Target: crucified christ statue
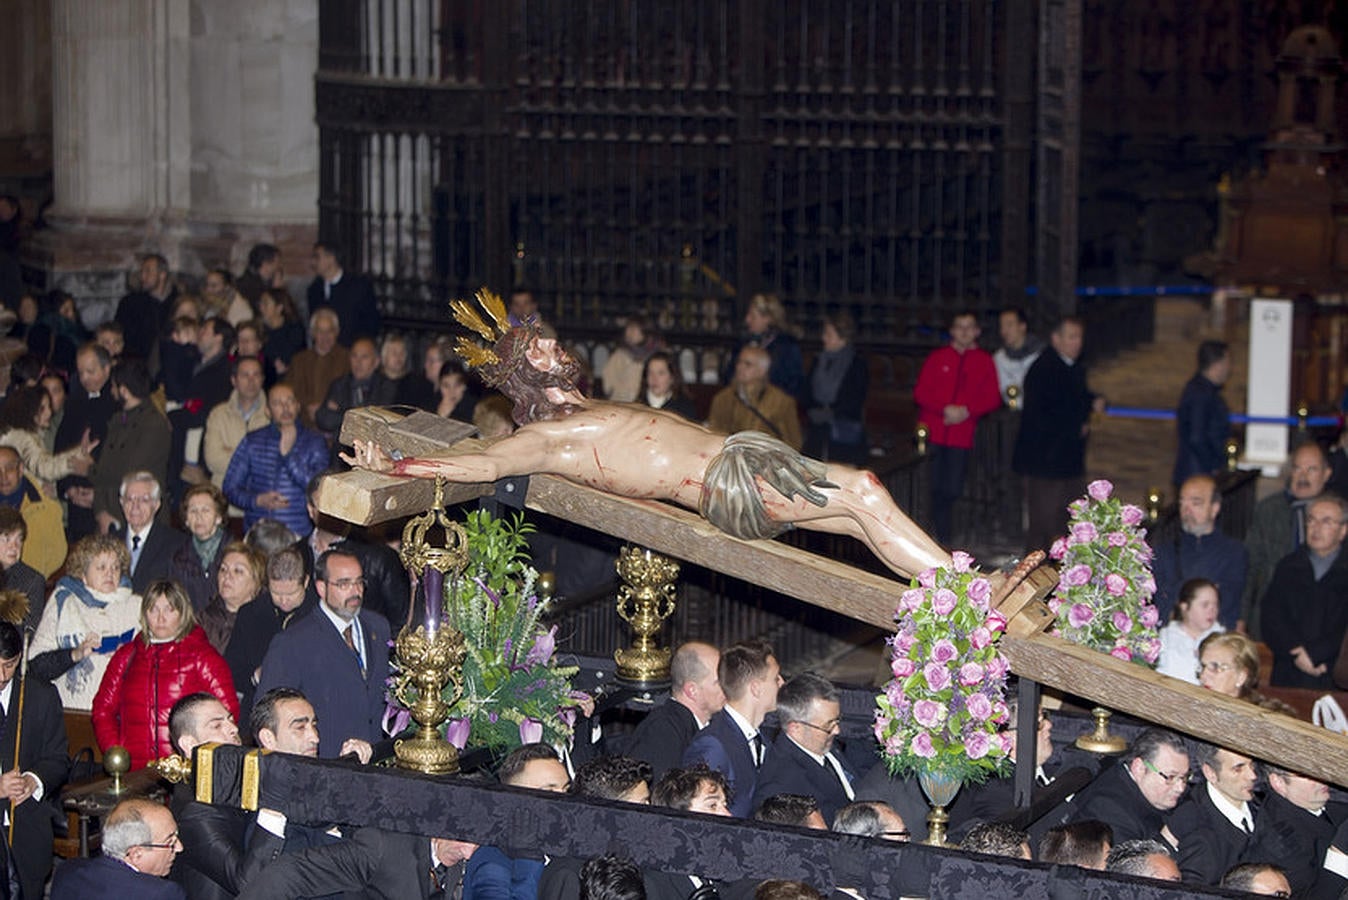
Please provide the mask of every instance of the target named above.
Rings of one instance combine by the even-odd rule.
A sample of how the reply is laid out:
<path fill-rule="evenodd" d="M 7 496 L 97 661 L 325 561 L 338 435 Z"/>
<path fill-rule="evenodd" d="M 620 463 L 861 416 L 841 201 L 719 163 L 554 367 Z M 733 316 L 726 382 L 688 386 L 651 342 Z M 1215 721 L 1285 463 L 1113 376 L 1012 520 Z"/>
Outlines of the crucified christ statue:
<path fill-rule="evenodd" d="M 427 459 L 391 457 L 373 442 L 354 441 L 354 453 L 341 455 L 349 465 L 374 471 L 427 478 L 442 476 L 452 482 L 492 482 L 502 478 L 544 473 L 621 496 L 669 501 L 699 512 L 721 530 L 743 539 L 769 538 L 793 527 L 858 537 L 893 571 L 906 578 L 933 567 L 950 565 L 952 556 L 902 512 L 872 472 L 811 460 L 774 438 L 752 431 L 726 437 L 669 413 L 634 404 L 592 400 L 576 389 L 580 366 L 534 325 L 512 326 L 494 311 L 495 298 L 483 291 L 478 300 L 497 322 L 494 330 L 461 301 L 455 303 L 456 318 L 489 339 L 500 333 L 491 351 L 462 338 L 458 349 L 482 374 L 512 400 L 519 430 L 482 451 Z"/>

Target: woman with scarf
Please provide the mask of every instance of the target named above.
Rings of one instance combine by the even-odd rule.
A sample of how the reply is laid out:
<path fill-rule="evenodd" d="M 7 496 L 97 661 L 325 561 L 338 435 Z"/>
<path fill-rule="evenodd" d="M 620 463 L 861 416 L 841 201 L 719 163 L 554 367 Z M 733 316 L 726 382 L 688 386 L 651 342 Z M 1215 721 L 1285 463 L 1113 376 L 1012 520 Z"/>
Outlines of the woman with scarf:
<path fill-rule="evenodd" d="M 868 372 L 866 362 L 852 344 L 855 333 L 855 322 L 849 314 L 841 312 L 825 317 L 821 335 L 823 348 L 816 358 L 809 378 L 808 426 L 804 446 L 805 455 L 822 460 L 864 465 L 869 454 L 864 423 L 864 409 L 868 386 Z"/>
<path fill-rule="evenodd" d="M 136 639 L 122 646 L 113 656 L 94 699 L 92 716 L 96 739 L 103 750 L 114 745 L 124 746 L 130 754 L 132 771 L 144 767 L 153 760 L 175 753 L 169 737 L 169 715 L 176 701 L 196 692 L 208 693 L 220 700 L 236 719 L 240 712 L 231 673 L 223 658 L 210 645 L 203 630 L 197 625 L 187 593 L 173 580 L 160 580 L 150 583 L 140 607 L 140 633 Z"/>
<path fill-rule="evenodd" d="M 228 504 L 222 492 L 213 483 L 208 482 L 187 488 L 182 501 L 181 513 L 191 538 L 175 552 L 168 570 L 168 577 L 182 585 L 190 599 L 194 614 L 200 614 L 215 593 L 220 565 L 227 545 L 225 527 Z"/>
<path fill-rule="evenodd" d="M 60 579 L 48 601 L 29 647 L 30 671 L 34 677 L 54 682 L 66 711 L 90 711 L 100 683 L 114 652 L 134 638 L 139 629 L 140 598 L 132 592 L 128 576 L 131 556 L 118 536 L 95 534 L 81 539 L 69 553 L 66 566 L 67 574 Z"/>

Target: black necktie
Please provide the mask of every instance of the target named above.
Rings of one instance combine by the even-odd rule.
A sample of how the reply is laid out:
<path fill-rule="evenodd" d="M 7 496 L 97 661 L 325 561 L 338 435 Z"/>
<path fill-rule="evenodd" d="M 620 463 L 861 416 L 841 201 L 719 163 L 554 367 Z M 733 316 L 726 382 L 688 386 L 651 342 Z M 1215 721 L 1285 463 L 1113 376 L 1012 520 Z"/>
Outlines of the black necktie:
<path fill-rule="evenodd" d="M 751 738 L 751 746 L 754 759 L 754 764 L 756 768 L 761 767 L 764 756 L 764 748 L 761 735 L 757 733 Z"/>

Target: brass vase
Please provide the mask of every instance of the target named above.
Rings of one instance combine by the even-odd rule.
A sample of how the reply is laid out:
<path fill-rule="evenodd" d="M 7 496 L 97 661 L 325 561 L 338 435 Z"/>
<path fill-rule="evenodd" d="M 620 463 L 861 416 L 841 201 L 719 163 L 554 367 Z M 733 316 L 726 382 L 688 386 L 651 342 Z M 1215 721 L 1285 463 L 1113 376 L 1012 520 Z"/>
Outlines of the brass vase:
<path fill-rule="evenodd" d="M 924 770 L 918 773 L 919 785 L 933 807 L 927 818 L 928 834 L 925 844 L 936 846 L 946 846 L 946 836 L 949 817 L 947 810 L 963 784 L 958 778 L 945 773 Z"/>
<path fill-rule="evenodd" d="M 455 774 L 459 769 L 457 749 L 440 735 L 439 727 L 448 717 L 449 711 L 462 694 L 461 673 L 466 650 L 463 634 L 445 625 L 429 632 L 424 625 L 408 626 L 400 631 L 395 643 L 399 671 L 394 679 L 394 692 L 418 726 L 417 737 L 396 741 L 394 747 L 399 767 L 429 774 Z M 443 697 L 446 684 L 452 684 L 449 702 Z"/>
<path fill-rule="evenodd" d="M 1118 754 L 1127 748 L 1127 741 L 1121 737 L 1111 734 L 1108 727 L 1111 716 L 1111 712 L 1103 707 L 1097 706 L 1091 710 L 1096 724 L 1092 732 L 1080 735 L 1074 743 L 1077 747 L 1088 752 L 1100 754 Z"/>
<path fill-rule="evenodd" d="M 629 546 L 622 550 L 616 564 L 617 571 L 623 582 L 617 597 L 617 614 L 632 627 L 633 635 L 632 647 L 615 651 L 618 678 L 625 683 L 642 688 L 652 688 L 668 683 L 671 650 L 657 646 L 656 637 L 664 622 L 674 612 L 676 582 L 680 569 L 677 563 L 651 551 Z"/>

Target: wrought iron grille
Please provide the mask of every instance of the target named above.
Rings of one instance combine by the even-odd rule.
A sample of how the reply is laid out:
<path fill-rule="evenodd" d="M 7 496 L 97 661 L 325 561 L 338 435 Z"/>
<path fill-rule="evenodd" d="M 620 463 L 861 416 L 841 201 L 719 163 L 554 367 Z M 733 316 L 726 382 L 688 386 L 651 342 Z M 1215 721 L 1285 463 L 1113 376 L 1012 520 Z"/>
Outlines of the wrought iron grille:
<path fill-rule="evenodd" d="M 1006 137 L 1031 133 L 1033 106 L 1004 86 L 1032 84 L 1034 47 L 1008 47 L 1005 29 L 1024 35 L 1024 13 L 995 0 L 517 0 L 507 3 L 436 0 L 329 0 L 322 5 L 317 105 L 320 130 L 320 230 L 373 276 L 394 319 L 442 321 L 443 300 L 487 284 L 528 286 L 557 325 L 595 328 L 634 310 L 648 313 L 667 332 L 727 334 L 738 326 L 737 294 L 776 291 L 797 323 L 811 328 L 826 310 L 843 307 L 858 317 L 870 341 L 899 340 L 964 306 L 989 309 L 1022 298 L 1031 247 L 1027 147 Z"/>

